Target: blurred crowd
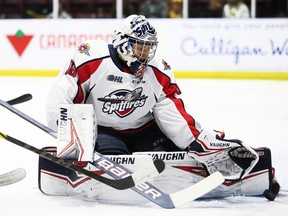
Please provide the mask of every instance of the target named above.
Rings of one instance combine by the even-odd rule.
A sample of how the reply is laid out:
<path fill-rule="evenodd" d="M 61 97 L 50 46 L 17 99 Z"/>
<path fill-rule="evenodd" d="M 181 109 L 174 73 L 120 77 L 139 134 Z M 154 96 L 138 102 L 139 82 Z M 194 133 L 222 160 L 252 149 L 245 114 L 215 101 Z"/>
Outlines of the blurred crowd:
<path fill-rule="evenodd" d="M 251 0 L 188 0 L 188 17 L 191 18 L 246 18 L 251 17 Z M 59 0 L 58 18 L 66 19 L 71 18 L 116 18 L 116 0 Z M 126 17 L 131 14 L 142 14 L 149 18 L 183 18 L 183 0 L 123 0 L 123 17 Z M 0 18 L 49 18 L 53 18 L 53 0 L 0 0 Z M 287 4 L 288 0 L 256 0 L 256 17 L 287 17 L 288 15 Z"/>

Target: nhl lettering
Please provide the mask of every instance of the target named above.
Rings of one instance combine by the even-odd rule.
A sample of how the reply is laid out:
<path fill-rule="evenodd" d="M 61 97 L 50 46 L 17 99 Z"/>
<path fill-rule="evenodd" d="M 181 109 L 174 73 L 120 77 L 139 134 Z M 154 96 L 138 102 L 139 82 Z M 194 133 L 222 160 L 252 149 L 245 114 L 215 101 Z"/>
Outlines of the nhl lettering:
<path fill-rule="evenodd" d="M 144 106 L 145 102 L 146 102 L 147 96 L 143 95 L 141 95 L 143 89 L 140 87 L 132 91 L 127 90 L 123 89 L 115 91 L 108 95 L 103 98 L 98 98 L 98 100 L 104 102 L 102 110 L 104 113 L 111 114 L 115 113 L 116 114 L 121 118 L 125 117 L 130 114 L 137 108 Z"/>

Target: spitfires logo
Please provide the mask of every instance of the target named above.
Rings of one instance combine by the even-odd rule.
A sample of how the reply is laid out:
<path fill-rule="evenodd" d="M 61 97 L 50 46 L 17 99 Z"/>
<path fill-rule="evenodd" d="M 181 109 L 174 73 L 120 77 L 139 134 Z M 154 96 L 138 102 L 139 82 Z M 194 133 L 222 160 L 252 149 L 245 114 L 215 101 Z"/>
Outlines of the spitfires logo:
<path fill-rule="evenodd" d="M 133 112 L 136 108 L 144 106 L 145 102 L 146 102 L 147 96 L 143 95 L 141 95 L 143 89 L 140 87 L 132 91 L 127 90 L 123 89 L 115 91 L 108 95 L 103 98 L 98 98 L 98 100 L 104 102 L 102 110 L 104 113 L 111 114 L 115 113 L 116 114 L 120 117 L 122 118 L 127 116 Z"/>
<path fill-rule="evenodd" d="M 148 22 L 140 16 L 137 17 L 131 21 L 131 28 L 132 28 L 134 33 L 135 33 L 137 37 L 143 38 L 149 35 L 154 36 L 149 40 L 156 39 L 156 31 L 154 27 L 149 24 L 151 23 Z"/>

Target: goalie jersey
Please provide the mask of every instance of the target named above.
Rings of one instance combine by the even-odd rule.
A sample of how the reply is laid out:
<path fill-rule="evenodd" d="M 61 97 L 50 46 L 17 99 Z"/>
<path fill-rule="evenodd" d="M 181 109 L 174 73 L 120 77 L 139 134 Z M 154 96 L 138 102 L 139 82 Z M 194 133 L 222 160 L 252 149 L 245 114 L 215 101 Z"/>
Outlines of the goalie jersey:
<path fill-rule="evenodd" d="M 190 114 L 186 112 L 186 108 L 179 96 L 181 92 L 174 79 L 173 73 L 169 65 L 162 59 L 153 58 L 145 68 L 134 75 L 124 62 L 120 59 L 112 45 L 100 40 L 90 40 L 79 46 L 65 68 L 59 74 L 48 96 L 47 105 L 46 103 L 48 124 L 53 129 L 57 130 L 58 108 L 60 104 L 81 104 L 79 103 L 93 104 L 96 114 L 97 124 L 106 127 L 110 127 L 116 130 L 128 132 L 130 131 L 140 130 L 154 121 L 155 121 L 168 138 L 172 140 L 180 149 L 184 149 L 195 140 L 199 133 L 194 119 Z M 181 128 L 181 133 L 175 131 L 175 128 Z"/>

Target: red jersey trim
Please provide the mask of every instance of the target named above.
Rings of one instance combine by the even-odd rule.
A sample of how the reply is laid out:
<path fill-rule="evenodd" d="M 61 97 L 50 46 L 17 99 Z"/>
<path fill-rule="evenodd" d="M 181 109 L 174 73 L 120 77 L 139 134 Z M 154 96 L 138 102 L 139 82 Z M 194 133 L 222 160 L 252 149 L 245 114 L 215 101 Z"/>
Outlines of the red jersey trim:
<path fill-rule="evenodd" d="M 81 85 L 90 79 L 91 75 L 96 72 L 103 60 L 105 58 L 108 58 L 106 57 L 104 57 L 104 58 L 91 60 L 91 61 L 86 62 L 78 67 L 77 69 L 78 79 L 77 86 L 78 84 L 78 90 L 73 102 L 75 104 L 83 103 L 85 98 L 85 93 Z"/>
<path fill-rule="evenodd" d="M 190 130 L 194 137 L 198 137 L 200 132 L 196 129 L 195 125 L 195 121 L 193 117 L 186 112 L 183 101 L 180 99 L 175 97 L 176 93 L 178 95 L 182 93 L 176 83 L 171 83 L 171 79 L 156 68 L 152 68 L 155 75 L 158 81 L 163 88 L 163 90 L 166 95 L 166 97 L 170 99 L 175 105 L 177 109 L 181 115 L 186 121 L 190 129 Z"/>

